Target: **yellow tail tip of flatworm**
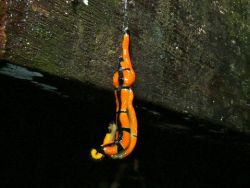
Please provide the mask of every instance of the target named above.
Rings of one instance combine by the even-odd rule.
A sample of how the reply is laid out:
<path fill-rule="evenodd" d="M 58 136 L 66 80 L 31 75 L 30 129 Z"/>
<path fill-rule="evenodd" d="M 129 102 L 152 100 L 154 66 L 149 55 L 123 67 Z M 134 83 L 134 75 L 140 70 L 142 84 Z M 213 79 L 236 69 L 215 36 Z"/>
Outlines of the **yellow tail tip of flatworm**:
<path fill-rule="evenodd" d="M 105 156 L 103 154 L 98 152 L 97 150 L 93 148 L 92 150 L 91 148 L 91 153 L 90 151 L 91 157 L 95 160 L 100 160 Z"/>

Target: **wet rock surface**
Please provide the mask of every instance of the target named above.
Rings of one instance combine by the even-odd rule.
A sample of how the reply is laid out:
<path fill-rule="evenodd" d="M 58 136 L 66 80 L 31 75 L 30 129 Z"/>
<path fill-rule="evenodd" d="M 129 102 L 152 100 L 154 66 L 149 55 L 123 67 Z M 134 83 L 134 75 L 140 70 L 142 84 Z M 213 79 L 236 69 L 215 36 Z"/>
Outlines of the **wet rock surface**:
<path fill-rule="evenodd" d="M 186 113 L 243 131 L 249 131 L 250 120 L 250 77 L 249 58 L 250 34 L 249 15 L 250 5 L 248 0 L 226 2 L 226 1 L 203 0 L 199 1 L 171 0 L 163 0 L 151 1 L 141 0 L 137 1 L 129 0 L 129 23 L 132 39 L 132 44 L 131 48 L 134 65 L 137 75 L 135 90 L 136 98 L 141 99 L 178 112 Z M 5 54 L 3 58 L 13 63 L 35 68 L 67 79 L 78 80 L 83 83 L 88 82 L 104 89 L 112 90 L 111 77 L 117 65 L 117 58 L 120 53 L 120 45 L 123 16 L 122 1 L 116 0 L 99 1 L 95 0 L 89 0 L 87 4 L 81 1 L 52 1 L 37 0 L 24 2 L 13 0 L 7 2 L 7 8 L 1 9 L 6 11 L 5 32 L 8 40 L 6 44 L 1 44 L 5 49 Z M 2 4 L 8 1 L 1 1 Z M 5 41 L 2 37 L 0 41 Z"/>
<path fill-rule="evenodd" d="M 113 93 L 109 91 L 99 89 L 90 84 L 83 84 L 78 81 L 66 80 L 43 73 L 43 77 L 33 77 L 33 79 L 45 85 L 50 84 L 58 89 L 56 91 L 45 89 L 30 80 L 0 75 L 0 113 L 2 148 L 1 156 L 4 164 L 1 168 L 0 183 L 1 187 L 53 187 L 57 188 L 82 187 L 93 187 L 97 188 L 118 187 L 197 187 L 201 188 L 220 187 L 249 187 L 250 161 L 250 140 L 248 135 L 228 129 L 227 127 L 196 119 L 188 115 L 175 113 L 138 100 L 135 103 L 139 124 L 139 131 L 138 144 L 133 154 L 128 158 L 120 161 L 107 159 L 100 162 L 91 161 L 89 154 L 90 149 L 100 143 L 107 129 L 108 123 L 113 120 L 115 115 L 114 111 L 115 107 Z M 79 100 L 78 93 L 83 96 L 84 100 Z"/>

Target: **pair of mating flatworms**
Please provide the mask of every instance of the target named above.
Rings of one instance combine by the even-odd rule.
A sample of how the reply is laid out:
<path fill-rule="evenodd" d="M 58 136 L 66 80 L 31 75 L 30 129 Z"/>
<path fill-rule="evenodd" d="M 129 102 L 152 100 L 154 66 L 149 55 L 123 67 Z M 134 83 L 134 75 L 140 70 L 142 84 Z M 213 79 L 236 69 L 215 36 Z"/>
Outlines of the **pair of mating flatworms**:
<path fill-rule="evenodd" d="M 137 119 L 133 104 L 134 93 L 133 92 L 132 87 L 135 81 L 135 73 L 131 61 L 129 48 L 130 44 L 130 36 L 128 30 L 126 30 L 123 36 L 122 47 L 122 55 L 119 60 L 119 65 L 118 70 L 114 73 L 113 77 L 114 93 L 116 101 L 116 123 L 110 123 L 108 128 L 109 130 L 104 139 L 102 145 L 95 149 L 91 149 L 91 157 L 97 160 L 101 159 L 106 156 L 108 156 L 114 159 L 121 159 L 127 157 L 132 152 L 135 147 L 137 140 Z"/>

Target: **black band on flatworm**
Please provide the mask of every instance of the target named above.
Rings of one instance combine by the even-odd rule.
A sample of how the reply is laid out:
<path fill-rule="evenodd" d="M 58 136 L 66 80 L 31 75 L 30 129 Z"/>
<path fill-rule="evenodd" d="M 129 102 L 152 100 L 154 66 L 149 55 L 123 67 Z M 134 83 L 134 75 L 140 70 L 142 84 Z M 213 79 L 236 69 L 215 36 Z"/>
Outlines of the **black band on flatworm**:
<path fill-rule="evenodd" d="M 123 85 L 123 79 L 124 81 L 123 76 L 123 72 L 119 72 L 121 71 L 117 72 L 119 73 L 118 82 L 119 80 L 119 85 Z"/>
<path fill-rule="evenodd" d="M 127 90 L 131 89 L 131 87 L 129 86 L 119 86 L 119 87 L 114 89 L 115 91 L 119 91 L 124 89 Z"/>
<path fill-rule="evenodd" d="M 128 111 L 126 110 L 120 110 L 115 113 L 119 114 L 122 113 L 126 113 L 127 115 Z"/>
<path fill-rule="evenodd" d="M 126 70 L 130 70 L 130 68 L 122 68 L 122 67 L 117 70 L 120 72 L 122 72 Z"/>
<path fill-rule="evenodd" d="M 121 150 L 125 150 L 124 149 L 121 144 L 120 142 L 116 142 L 118 152 L 123 151 Z"/>
<path fill-rule="evenodd" d="M 131 133 L 130 128 L 123 128 L 120 130 L 130 133 L 130 131 Z"/>

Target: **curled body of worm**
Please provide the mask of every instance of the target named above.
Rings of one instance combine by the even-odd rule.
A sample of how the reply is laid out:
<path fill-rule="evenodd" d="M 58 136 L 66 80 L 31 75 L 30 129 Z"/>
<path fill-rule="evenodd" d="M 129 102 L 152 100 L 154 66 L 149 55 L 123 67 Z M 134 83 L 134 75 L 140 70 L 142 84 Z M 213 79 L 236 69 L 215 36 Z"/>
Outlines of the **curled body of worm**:
<path fill-rule="evenodd" d="M 129 155 L 133 150 L 136 144 L 137 140 L 137 120 L 135 111 L 133 105 L 133 100 L 134 96 L 132 86 L 135 80 L 135 73 L 133 69 L 130 57 L 129 51 L 130 37 L 127 31 L 126 31 L 123 37 L 122 50 L 122 58 L 120 58 L 119 66 L 118 70 L 114 74 L 113 79 L 113 83 L 115 90 L 114 92 L 116 100 L 116 123 L 111 123 L 109 126 L 109 133 L 107 133 L 105 137 L 102 145 L 97 149 L 91 149 L 91 155 L 93 159 L 100 159 L 105 156 L 109 156 L 115 159 L 121 159 Z"/>

